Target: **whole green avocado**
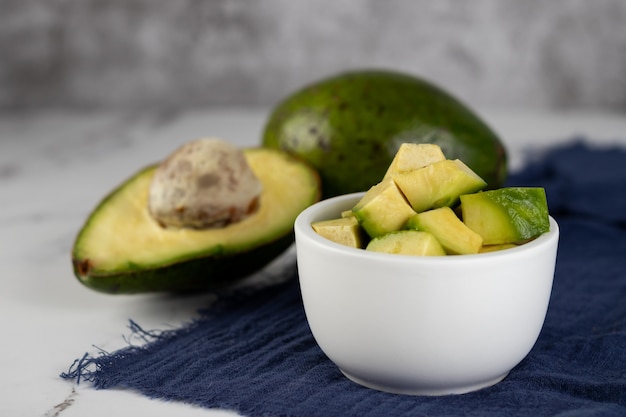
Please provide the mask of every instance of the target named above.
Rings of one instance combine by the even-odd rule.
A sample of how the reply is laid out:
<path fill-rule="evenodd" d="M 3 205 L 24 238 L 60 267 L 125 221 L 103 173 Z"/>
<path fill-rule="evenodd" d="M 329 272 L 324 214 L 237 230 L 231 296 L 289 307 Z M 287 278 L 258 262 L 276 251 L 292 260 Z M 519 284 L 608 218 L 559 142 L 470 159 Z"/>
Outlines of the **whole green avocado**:
<path fill-rule="evenodd" d="M 281 149 L 306 161 L 319 171 L 322 183 L 323 198 L 366 190 L 380 181 L 399 147 L 404 142 L 438 144 L 448 159 L 461 159 L 488 183 L 487 188 L 499 188 L 507 178 L 507 157 L 505 148 L 495 133 L 469 108 L 444 90 L 425 80 L 408 74 L 386 70 L 354 70 L 323 79 L 300 89 L 279 102 L 270 114 L 263 131 L 262 142 L 265 147 Z"/>

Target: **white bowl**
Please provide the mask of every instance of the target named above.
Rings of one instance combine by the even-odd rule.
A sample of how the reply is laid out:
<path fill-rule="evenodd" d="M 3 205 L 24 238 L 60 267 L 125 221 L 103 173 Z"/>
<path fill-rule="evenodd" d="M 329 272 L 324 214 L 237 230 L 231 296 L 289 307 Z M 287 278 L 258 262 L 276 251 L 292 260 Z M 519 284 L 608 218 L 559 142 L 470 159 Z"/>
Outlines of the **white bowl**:
<path fill-rule="evenodd" d="M 363 194 L 357 193 L 324 200 L 304 210 L 295 221 L 295 230 L 298 272 L 306 316 L 314 338 L 322 350 L 348 378 L 364 386 L 388 392 L 416 395 L 440 395 L 465 393 L 490 386 L 500 381 L 525 358 L 535 343 L 542 328 L 549 303 L 555 267 L 559 232 L 558 224 L 550 216 L 550 231 L 534 240 L 516 248 L 483 254 L 436 257 L 423 257 L 378 253 L 342 246 L 320 236 L 311 229 L 311 222 L 339 217 L 341 212 L 354 206 Z"/>

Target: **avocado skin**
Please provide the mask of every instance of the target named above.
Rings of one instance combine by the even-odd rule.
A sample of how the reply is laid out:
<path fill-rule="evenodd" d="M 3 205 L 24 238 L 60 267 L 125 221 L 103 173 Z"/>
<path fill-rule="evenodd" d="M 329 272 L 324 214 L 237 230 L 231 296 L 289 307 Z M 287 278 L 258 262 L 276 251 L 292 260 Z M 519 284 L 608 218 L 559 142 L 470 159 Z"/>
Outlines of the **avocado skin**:
<path fill-rule="evenodd" d="M 503 186 L 507 176 L 507 155 L 503 144 L 493 131 L 468 107 L 440 88 L 424 80 L 408 74 L 385 70 L 357 70 L 343 73 L 315 82 L 295 92 L 277 104 L 265 125 L 262 138 L 263 146 L 280 149 L 305 159 L 319 171 L 322 182 L 323 198 L 366 190 L 381 180 L 402 142 L 438 144 L 448 159 L 460 159 L 487 182 L 487 190 Z"/>
<path fill-rule="evenodd" d="M 110 294 L 131 294 L 165 292 L 176 293 L 196 293 L 222 289 L 237 283 L 251 274 L 260 270 L 289 248 L 294 241 L 294 233 L 292 232 L 273 241 L 245 252 L 222 255 L 215 254 L 154 269 L 144 269 L 128 272 L 97 275 L 90 272 L 88 260 L 82 260 L 72 259 L 74 274 L 81 283 L 87 287 L 98 292 Z"/>

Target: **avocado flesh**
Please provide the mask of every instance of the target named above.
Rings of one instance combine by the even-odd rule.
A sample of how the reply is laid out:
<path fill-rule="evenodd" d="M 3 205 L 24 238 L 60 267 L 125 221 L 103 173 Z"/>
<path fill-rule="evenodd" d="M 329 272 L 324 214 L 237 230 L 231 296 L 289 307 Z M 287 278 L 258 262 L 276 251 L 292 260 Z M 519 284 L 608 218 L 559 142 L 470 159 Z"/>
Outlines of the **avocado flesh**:
<path fill-rule="evenodd" d="M 460 220 L 451 208 L 447 207 L 440 208 L 419 213 L 411 217 L 407 222 L 406 228 L 420 230 L 432 233 L 441 244 L 447 254 L 453 255 L 478 253 L 482 246 L 482 237 L 473 231 Z"/>
<path fill-rule="evenodd" d="M 321 174 L 324 198 L 365 190 L 382 179 L 402 142 L 438 144 L 448 159 L 461 159 L 489 184 L 487 188 L 499 188 L 507 177 L 507 157 L 505 149 L 498 136 L 469 108 L 454 97 L 433 84 L 412 75 L 382 70 L 358 70 L 340 74 L 312 83 L 286 97 L 276 105 L 266 123 L 263 134 L 263 146 L 278 148 L 297 155 L 312 164 Z"/>
<path fill-rule="evenodd" d="M 483 237 L 483 245 L 497 245 L 511 243 L 520 243 L 535 238 L 549 230 L 549 216 L 545 189 L 538 187 L 511 187 L 460 196 L 462 218 L 464 223 L 471 229 Z"/>
<path fill-rule="evenodd" d="M 435 236 L 428 232 L 413 230 L 404 230 L 389 233 L 371 240 L 365 250 L 385 253 L 420 256 L 442 256 L 446 255 L 445 251 Z"/>
<path fill-rule="evenodd" d="M 485 245 L 480 248 L 479 253 L 486 253 L 495 252 L 508 249 L 514 248 L 518 246 L 517 244 L 510 243 L 504 244 Z"/>
<path fill-rule="evenodd" d="M 365 238 L 357 220 L 354 216 L 341 217 L 343 218 L 319 221 L 312 223 L 312 227 L 316 233 L 330 240 L 343 245 L 355 248 L 363 248 L 364 246 Z"/>
<path fill-rule="evenodd" d="M 384 178 L 392 177 L 396 174 L 408 172 L 417 169 L 422 168 L 433 163 L 445 160 L 446 158 L 439 146 L 432 144 L 403 143 L 400 147 L 385 174 Z"/>
<path fill-rule="evenodd" d="M 149 185 L 156 166 L 149 167 L 136 174 L 107 196 L 91 214 L 77 237 L 72 254 L 75 276 L 89 288 L 108 293 L 132 293 L 162 291 L 190 291 L 207 290 L 228 284 L 262 268 L 293 243 L 293 221 L 302 210 L 319 200 L 320 186 L 317 173 L 307 165 L 282 152 L 268 149 L 245 149 L 246 160 L 263 185 L 258 210 L 250 217 L 222 228 L 200 230 L 184 228 L 163 228 L 149 214 L 147 204 Z"/>
<path fill-rule="evenodd" d="M 473 193 L 482 189 L 488 184 L 460 160 L 442 160 L 412 171 L 395 174 L 392 177 L 415 211 L 420 212 L 445 206 L 450 207 L 458 203 L 461 194 Z"/>
<path fill-rule="evenodd" d="M 415 211 L 411 207 L 392 179 L 389 178 L 382 181 L 369 189 L 361 199 L 357 203 L 352 210 L 360 225 L 370 237 L 377 237 L 401 229 L 410 216 L 414 215 Z"/>

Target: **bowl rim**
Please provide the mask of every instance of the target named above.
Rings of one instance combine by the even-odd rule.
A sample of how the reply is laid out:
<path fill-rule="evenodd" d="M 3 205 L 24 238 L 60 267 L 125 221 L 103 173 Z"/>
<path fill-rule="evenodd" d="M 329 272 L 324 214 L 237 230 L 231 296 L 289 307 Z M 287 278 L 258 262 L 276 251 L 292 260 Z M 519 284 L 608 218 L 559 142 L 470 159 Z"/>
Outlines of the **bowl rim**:
<path fill-rule="evenodd" d="M 316 233 L 311 226 L 312 221 L 327 219 L 330 217 L 318 217 L 318 212 L 351 200 L 358 201 L 366 192 L 358 192 L 333 197 L 318 202 L 303 210 L 297 217 L 294 223 L 294 229 L 296 237 L 296 251 L 298 244 L 298 240 L 305 239 L 317 246 L 334 253 L 359 259 L 401 262 L 420 263 L 483 262 L 489 259 L 495 259 L 505 257 L 528 256 L 530 252 L 541 251 L 550 246 L 556 240 L 558 242 L 560 232 L 558 222 L 549 214 L 550 230 L 531 241 L 513 248 L 497 251 L 473 254 L 438 256 L 420 256 L 397 254 L 391 254 L 368 251 L 358 248 L 354 248 L 339 244 L 323 237 Z"/>

